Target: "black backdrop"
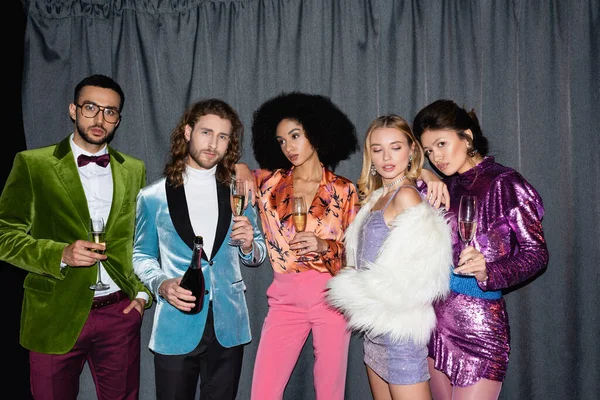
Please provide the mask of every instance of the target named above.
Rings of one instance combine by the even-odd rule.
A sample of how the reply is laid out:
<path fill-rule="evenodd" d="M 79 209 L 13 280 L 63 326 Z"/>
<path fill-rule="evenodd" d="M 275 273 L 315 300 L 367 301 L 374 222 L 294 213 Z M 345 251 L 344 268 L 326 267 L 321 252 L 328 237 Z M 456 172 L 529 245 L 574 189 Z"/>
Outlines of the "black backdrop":
<path fill-rule="evenodd" d="M 8 55 L 10 62 L 4 64 L 8 69 L 5 76 L 6 87 L 4 108 L 8 110 L 5 122 L 5 136 L 1 146 L 0 167 L 0 187 L 4 187 L 5 182 L 10 171 L 15 153 L 26 148 L 22 118 L 21 95 L 21 82 L 23 63 L 23 43 L 25 24 L 25 16 L 22 5 L 16 1 L 11 1 L 5 7 L 9 8 L 2 16 L 6 26 L 11 26 L 10 41 L 12 45 L 8 49 L 12 50 Z M 2 321 L 5 327 L 3 336 L 7 342 L 7 353 L 4 357 L 8 362 L 2 374 L 0 387 L 10 389 L 12 398 L 26 400 L 32 398 L 29 389 L 29 373 L 28 352 L 19 345 L 19 327 L 23 289 L 22 285 L 25 275 L 25 271 L 14 267 L 0 260 L 0 274 L 5 300 L 4 314 Z"/>

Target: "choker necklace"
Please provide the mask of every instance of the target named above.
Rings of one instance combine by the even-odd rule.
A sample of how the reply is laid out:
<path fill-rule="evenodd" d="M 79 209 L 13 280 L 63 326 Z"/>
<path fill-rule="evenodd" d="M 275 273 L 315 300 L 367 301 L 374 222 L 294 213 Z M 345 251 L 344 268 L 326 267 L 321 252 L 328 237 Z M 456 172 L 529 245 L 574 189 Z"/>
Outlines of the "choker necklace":
<path fill-rule="evenodd" d="M 402 177 L 392 182 L 386 184 L 385 182 L 383 185 L 384 186 L 387 188 L 391 187 L 403 181 L 406 177 L 406 175 L 403 175 Z"/>

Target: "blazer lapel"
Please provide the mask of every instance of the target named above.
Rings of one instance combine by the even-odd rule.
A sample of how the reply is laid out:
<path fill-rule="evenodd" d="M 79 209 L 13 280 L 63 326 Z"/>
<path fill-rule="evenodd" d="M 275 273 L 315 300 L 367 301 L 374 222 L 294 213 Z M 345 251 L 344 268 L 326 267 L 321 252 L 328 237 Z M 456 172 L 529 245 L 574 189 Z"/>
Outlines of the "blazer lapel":
<path fill-rule="evenodd" d="M 183 185 L 175 187 L 169 183 L 168 178 L 165 182 L 166 197 L 169 211 L 174 228 L 182 240 L 186 243 L 189 248 L 193 250 L 193 243 L 195 236 L 190 220 L 187 202 Z M 202 258 L 208 261 L 207 257 L 205 252 L 202 252 Z"/>
<path fill-rule="evenodd" d="M 54 155 L 58 160 L 54 167 L 54 170 L 78 214 L 87 232 L 88 229 L 88 222 L 90 217 L 85 194 L 77 168 L 77 166 L 74 160 L 69 142 L 70 136 L 58 143 Z"/>
<path fill-rule="evenodd" d="M 106 231 L 109 231 L 120 212 L 122 208 L 126 193 L 130 190 L 129 179 L 129 175 L 126 169 L 123 165 L 124 160 L 120 154 L 109 147 L 108 149 L 111 159 L 109 166 L 111 170 L 113 185 L 113 194 L 110 212 L 106 225 Z"/>
<path fill-rule="evenodd" d="M 232 213 L 230 202 L 230 190 L 228 186 L 217 181 L 217 189 L 218 211 L 219 209 L 217 228 L 215 236 L 215 239 L 212 250 L 211 259 L 215 256 L 217 252 L 220 248 L 225 238 L 230 226 Z"/>

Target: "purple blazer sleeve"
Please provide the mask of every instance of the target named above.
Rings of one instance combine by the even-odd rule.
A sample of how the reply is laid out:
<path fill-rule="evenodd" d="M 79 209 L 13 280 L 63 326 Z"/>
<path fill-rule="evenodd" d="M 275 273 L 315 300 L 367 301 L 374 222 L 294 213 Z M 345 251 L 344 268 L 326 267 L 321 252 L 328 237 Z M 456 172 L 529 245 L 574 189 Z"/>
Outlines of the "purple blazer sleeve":
<path fill-rule="evenodd" d="M 541 197 L 533 187 L 519 174 L 513 170 L 500 175 L 491 185 L 484 200 L 484 207 L 479 209 L 485 214 L 479 219 L 484 225 L 480 232 L 486 232 L 477 239 L 483 250 L 488 271 L 488 280 L 481 289 L 494 290 L 508 288 L 524 281 L 534 276 L 547 266 L 549 256 L 543 232 L 542 221 L 544 210 Z"/>

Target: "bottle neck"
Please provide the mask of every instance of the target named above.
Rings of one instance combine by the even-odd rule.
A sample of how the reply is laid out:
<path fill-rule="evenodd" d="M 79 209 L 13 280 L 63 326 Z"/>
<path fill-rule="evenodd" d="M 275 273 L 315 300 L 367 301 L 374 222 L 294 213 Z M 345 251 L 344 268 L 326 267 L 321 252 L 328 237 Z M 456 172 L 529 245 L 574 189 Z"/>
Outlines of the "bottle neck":
<path fill-rule="evenodd" d="M 190 268 L 193 269 L 201 269 L 201 259 L 203 247 L 199 244 L 195 244 L 194 247 L 192 260 L 190 264 Z"/>

